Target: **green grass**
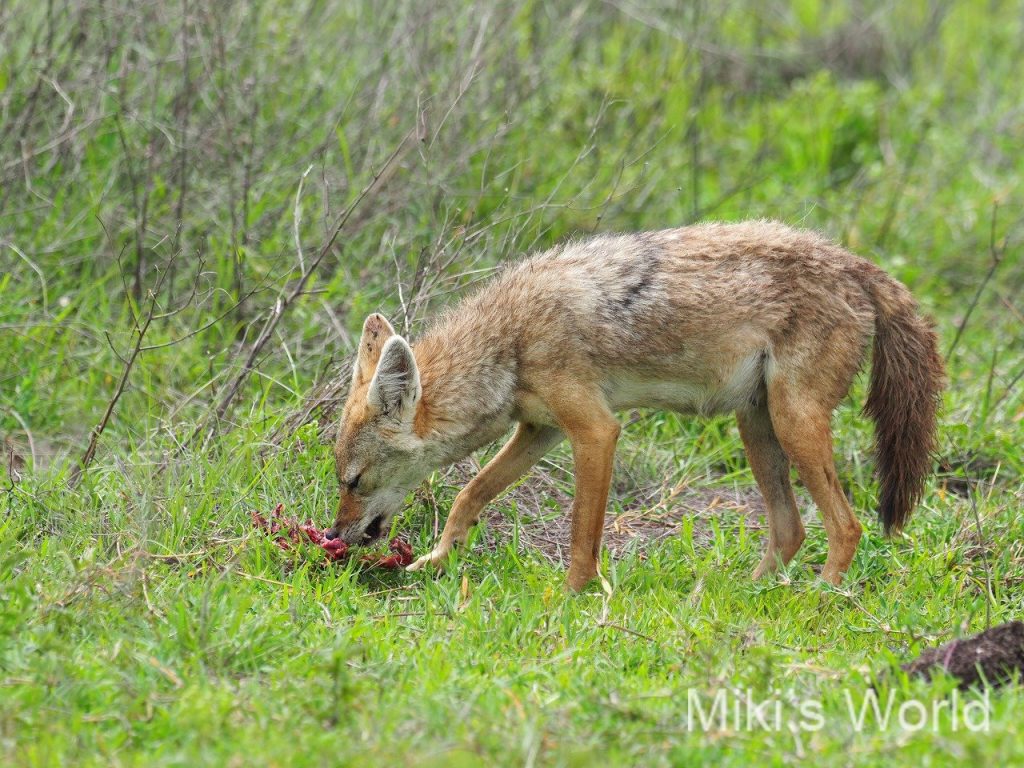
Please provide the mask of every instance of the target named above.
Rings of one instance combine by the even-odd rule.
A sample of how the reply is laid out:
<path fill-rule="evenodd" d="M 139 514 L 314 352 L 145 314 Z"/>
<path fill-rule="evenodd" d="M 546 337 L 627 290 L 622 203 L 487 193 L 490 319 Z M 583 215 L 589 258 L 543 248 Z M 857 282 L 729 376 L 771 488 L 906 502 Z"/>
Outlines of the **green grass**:
<path fill-rule="evenodd" d="M 482 4 L 260 3 L 258 13 L 227 3 L 142 4 L 58 2 L 14 2 L 0 10 L 0 583 L 0 762 L 15 765 L 529 764 L 966 764 L 1023 759 L 1018 685 L 991 693 L 989 730 L 954 729 L 949 707 L 920 731 L 873 722 L 855 731 L 845 693 L 859 705 L 870 686 L 901 702 L 951 703 L 952 681 L 909 681 L 893 667 L 924 648 L 1021 615 L 1019 591 L 1024 579 L 1024 388 L 1021 107 L 1023 9 L 1019 2 L 930 4 L 704 3 L 681 11 L 634 4 Z M 766 535 L 735 509 L 692 516 L 678 535 L 603 562 L 610 589 L 565 595 L 563 570 L 516 534 L 535 514 L 523 492 L 497 502 L 513 532 L 480 531 L 442 575 L 362 572 L 353 564 L 326 568 L 312 549 L 284 553 L 252 530 L 248 512 L 284 502 L 291 513 L 327 524 L 337 488 L 317 423 L 275 445 L 270 437 L 316 385 L 336 376 L 367 311 L 381 310 L 400 323 L 405 299 L 412 331 L 496 263 L 577 233 L 765 216 L 824 230 L 905 281 L 937 324 L 947 351 L 971 314 L 951 356 L 937 462 L 943 464 L 903 539 L 884 540 L 875 521 L 870 427 L 860 414 L 863 380 L 835 415 L 839 472 L 868 530 L 841 589 L 817 581 L 826 541 L 813 509 L 804 508 L 810 538 L 779 580 L 750 583 Z M 611 514 L 633 509 L 635 490 L 659 485 L 749 489 L 753 482 L 733 422 L 648 413 L 622 433 Z M 411 129 L 415 137 L 382 185 L 359 206 L 300 299 L 290 307 L 223 420 L 207 420 L 285 285 L 300 275 L 295 228 L 308 265 L 331 226 Z M 782 700 L 784 721 L 818 705 L 823 729 L 688 728 L 690 695 Z M 134 340 L 132 321 L 164 272 L 155 321 L 88 471 L 74 487 L 70 474 L 111 398 Z M 394 526 L 422 553 L 458 489 L 452 476 L 437 474 Z M 554 452 L 545 482 L 569 490 L 565 447 Z M 198 426 L 213 427 L 213 439 L 188 442 Z M 973 499 L 956 492 L 965 474 L 975 485 Z M 958 699 L 958 717 L 980 693 Z"/>

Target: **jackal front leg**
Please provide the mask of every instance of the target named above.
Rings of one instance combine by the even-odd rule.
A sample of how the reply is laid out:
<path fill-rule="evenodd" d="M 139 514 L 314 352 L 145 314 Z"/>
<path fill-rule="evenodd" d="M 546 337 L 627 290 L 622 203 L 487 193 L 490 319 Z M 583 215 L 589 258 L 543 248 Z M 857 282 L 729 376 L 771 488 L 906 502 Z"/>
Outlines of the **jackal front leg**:
<path fill-rule="evenodd" d="M 478 521 L 482 509 L 499 494 L 524 474 L 552 447 L 561 439 L 561 432 L 553 427 L 520 423 L 513 436 L 501 450 L 457 496 L 438 542 L 430 553 L 421 557 L 406 568 L 410 571 L 419 570 L 427 565 L 441 566 L 455 544 L 465 544 L 469 530 Z"/>

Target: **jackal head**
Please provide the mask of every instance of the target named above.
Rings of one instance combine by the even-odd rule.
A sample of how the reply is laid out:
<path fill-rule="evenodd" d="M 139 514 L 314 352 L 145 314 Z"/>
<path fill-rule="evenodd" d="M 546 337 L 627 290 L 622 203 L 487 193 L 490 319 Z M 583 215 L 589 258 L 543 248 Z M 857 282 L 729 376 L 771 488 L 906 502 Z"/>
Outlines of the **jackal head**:
<path fill-rule="evenodd" d="M 339 537 L 352 545 L 378 538 L 388 532 L 392 518 L 400 508 L 406 495 L 428 475 L 433 467 L 425 466 L 423 441 L 414 434 L 413 423 L 421 392 L 419 372 L 410 346 L 381 315 L 375 314 L 366 318 L 353 371 L 350 392 L 343 410 L 334 452 L 340 497 L 334 524 L 327 538 Z"/>

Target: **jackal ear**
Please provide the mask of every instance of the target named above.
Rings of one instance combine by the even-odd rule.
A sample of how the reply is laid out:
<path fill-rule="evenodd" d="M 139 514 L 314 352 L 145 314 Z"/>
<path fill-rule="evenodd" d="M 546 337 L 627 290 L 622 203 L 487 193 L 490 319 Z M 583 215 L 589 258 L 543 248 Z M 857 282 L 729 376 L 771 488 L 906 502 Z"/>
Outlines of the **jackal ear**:
<path fill-rule="evenodd" d="M 413 353 L 408 343 L 400 336 L 394 335 L 385 342 L 376 371 L 371 381 L 367 396 L 369 405 L 383 415 L 393 416 L 400 421 L 411 420 L 415 412 L 415 407 L 421 395 L 420 377 Z"/>
<path fill-rule="evenodd" d="M 371 379 L 378 365 L 385 342 L 395 335 L 395 331 L 386 319 L 382 315 L 374 313 L 368 316 L 365 320 L 359 344 L 357 358 L 353 370 L 353 388 L 366 381 Z"/>

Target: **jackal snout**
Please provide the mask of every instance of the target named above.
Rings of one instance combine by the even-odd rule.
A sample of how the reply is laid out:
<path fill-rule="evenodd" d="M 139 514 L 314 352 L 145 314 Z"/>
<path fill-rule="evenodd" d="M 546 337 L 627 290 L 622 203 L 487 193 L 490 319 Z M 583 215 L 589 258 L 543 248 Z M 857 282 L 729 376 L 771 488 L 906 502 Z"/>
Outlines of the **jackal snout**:
<path fill-rule="evenodd" d="M 329 540 L 340 538 L 348 544 L 368 543 L 382 538 L 388 530 L 388 521 L 385 515 L 380 514 L 373 517 L 364 525 L 361 519 L 350 525 L 342 526 L 336 523 L 324 536 Z"/>
<path fill-rule="evenodd" d="M 392 519 L 401 506 L 404 495 L 402 491 L 377 493 L 364 497 L 346 490 L 342 494 L 333 526 L 327 533 L 327 539 L 340 538 L 350 545 L 368 543 L 381 538 L 389 531 Z"/>

